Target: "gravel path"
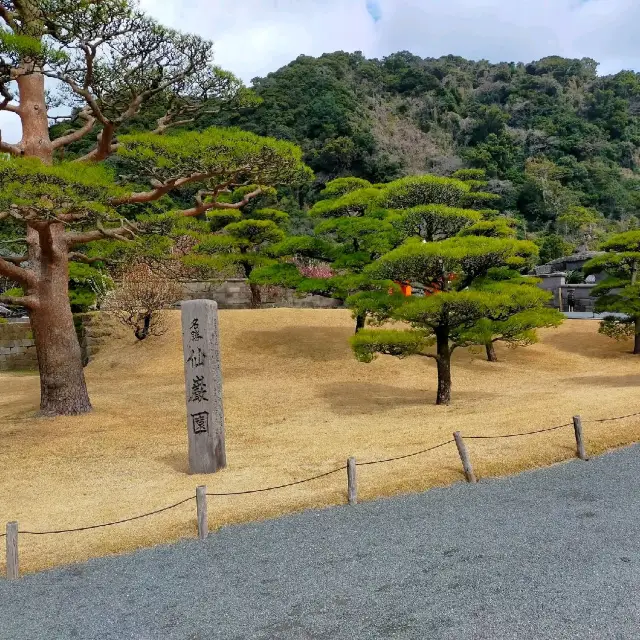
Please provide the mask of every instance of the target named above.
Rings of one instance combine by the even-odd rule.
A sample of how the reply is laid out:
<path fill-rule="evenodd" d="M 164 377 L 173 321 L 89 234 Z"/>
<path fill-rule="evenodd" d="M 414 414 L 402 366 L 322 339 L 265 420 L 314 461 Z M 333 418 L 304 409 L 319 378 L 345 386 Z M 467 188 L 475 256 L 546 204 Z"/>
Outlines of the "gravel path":
<path fill-rule="evenodd" d="M 491 639 L 636 639 L 640 637 L 640 445 L 602 456 L 587 463 L 577 461 L 505 479 L 433 490 L 423 494 L 305 513 L 268 522 L 225 528 L 202 543 L 190 541 L 29 576 L 12 584 L 0 579 L 0 638 L 8 640 L 95 640 L 324 639 Z"/>

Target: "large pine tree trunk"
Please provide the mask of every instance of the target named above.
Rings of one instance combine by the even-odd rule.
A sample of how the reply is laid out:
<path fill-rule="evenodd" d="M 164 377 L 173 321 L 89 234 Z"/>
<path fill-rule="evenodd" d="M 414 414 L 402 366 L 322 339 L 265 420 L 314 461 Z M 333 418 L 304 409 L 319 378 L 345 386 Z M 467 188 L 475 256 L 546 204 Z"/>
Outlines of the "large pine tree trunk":
<path fill-rule="evenodd" d="M 486 349 L 487 358 L 489 362 L 498 362 L 498 360 L 497 355 L 495 350 L 495 346 L 493 342 L 490 342 L 485 345 Z"/>
<path fill-rule="evenodd" d="M 449 344 L 449 339 L 448 332 L 444 331 L 440 331 L 436 333 L 437 345 L 437 360 L 438 387 L 436 405 L 449 405 L 451 401 L 451 350 Z"/>
<path fill-rule="evenodd" d="M 82 355 L 74 325 L 68 294 L 68 249 L 65 242 L 63 224 L 54 223 L 49 225 L 29 226 L 27 232 L 29 268 L 36 277 L 26 292 L 32 302 L 29 312 L 37 353 L 40 372 L 42 412 L 49 415 L 80 414 L 91 410 L 83 370 Z M 22 130 L 21 149 L 24 157 L 34 157 L 46 164 L 53 163 L 53 146 L 50 138 L 44 76 L 32 60 L 25 59 L 13 76 L 18 86 L 19 102 L 18 114 L 21 120 Z M 46 30 L 41 18 L 41 6 L 34 0 L 26 0 L 18 6 L 23 34 L 40 40 Z"/>
<path fill-rule="evenodd" d="M 355 332 L 357 333 L 366 327 L 366 314 L 360 314 L 356 316 L 356 325 Z"/>
<path fill-rule="evenodd" d="M 64 228 L 62 224 L 52 224 L 49 228 L 47 247 L 34 242 L 37 232 L 29 227 L 28 234 L 30 257 L 33 261 L 38 282 L 28 293 L 37 297 L 37 305 L 29 311 L 39 364 L 41 389 L 41 412 L 47 415 L 74 415 L 89 412 L 91 408 L 84 376 L 81 350 L 75 329 L 68 296 L 68 262 L 66 245 L 63 238 Z"/>
<path fill-rule="evenodd" d="M 633 353 L 640 356 L 640 318 L 635 319 L 635 330 L 634 349 Z"/>
<path fill-rule="evenodd" d="M 29 157 L 35 157 L 47 164 L 51 164 L 53 160 L 53 149 L 49 134 L 48 117 L 45 95 L 44 77 L 40 72 L 28 73 L 29 65 L 25 65 L 24 75 L 18 75 L 17 80 L 20 105 L 18 114 L 21 120 L 23 134 L 21 144 L 24 156 Z"/>

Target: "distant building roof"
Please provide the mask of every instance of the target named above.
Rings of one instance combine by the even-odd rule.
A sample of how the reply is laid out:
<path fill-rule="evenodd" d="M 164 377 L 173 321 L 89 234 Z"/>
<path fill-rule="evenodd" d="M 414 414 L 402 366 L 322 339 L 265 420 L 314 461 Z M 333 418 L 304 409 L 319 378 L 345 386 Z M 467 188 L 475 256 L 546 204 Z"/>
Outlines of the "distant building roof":
<path fill-rule="evenodd" d="M 585 250 L 583 251 L 579 251 L 569 256 L 565 256 L 560 258 L 555 259 L 546 264 L 550 266 L 555 266 L 572 262 L 586 261 L 604 253 L 599 251 L 593 251 Z"/>

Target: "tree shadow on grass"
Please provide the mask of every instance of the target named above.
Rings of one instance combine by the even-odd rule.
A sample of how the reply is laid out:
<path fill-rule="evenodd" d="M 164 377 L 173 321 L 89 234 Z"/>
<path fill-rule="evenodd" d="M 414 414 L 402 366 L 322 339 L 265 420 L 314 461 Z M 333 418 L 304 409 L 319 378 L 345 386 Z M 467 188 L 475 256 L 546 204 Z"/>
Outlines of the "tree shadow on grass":
<path fill-rule="evenodd" d="M 594 331 L 593 335 L 586 336 L 584 332 L 577 332 L 569 334 L 564 332 L 545 335 L 543 343 L 564 352 L 587 357 L 607 360 L 616 359 L 626 355 L 631 355 L 633 345 L 631 341 L 618 342 L 606 336 L 599 334 Z"/>
<path fill-rule="evenodd" d="M 581 386 L 608 387 L 629 388 L 636 387 L 640 387 L 640 375 L 629 375 L 613 376 L 581 376 L 567 379 L 567 381 Z"/>
<path fill-rule="evenodd" d="M 346 382 L 342 383 L 332 383 L 320 386 L 321 395 L 334 413 L 346 415 L 373 414 L 388 411 L 402 407 L 432 407 L 436 410 L 435 399 L 435 389 L 422 390 L 375 383 L 361 382 Z M 489 399 L 496 394 L 459 391 L 454 391 L 453 403 L 464 400 Z"/>
<path fill-rule="evenodd" d="M 328 362 L 342 360 L 352 356 L 348 340 L 353 333 L 348 327 L 291 326 L 273 330 L 254 330 L 241 332 L 236 341 L 236 347 L 241 350 L 249 349 L 253 352 L 268 355 L 275 358 L 288 359 L 306 359 L 317 361 Z"/>

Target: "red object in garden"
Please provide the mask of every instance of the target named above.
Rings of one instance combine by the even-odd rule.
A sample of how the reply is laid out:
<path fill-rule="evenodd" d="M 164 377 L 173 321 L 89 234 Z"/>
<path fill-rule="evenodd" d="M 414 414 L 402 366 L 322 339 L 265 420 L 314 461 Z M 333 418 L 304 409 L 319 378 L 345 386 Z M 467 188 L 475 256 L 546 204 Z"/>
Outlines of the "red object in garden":
<path fill-rule="evenodd" d="M 412 288 L 411 283 L 407 282 L 393 281 L 401 288 L 401 292 L 404 296 L 408 297 L 412 295 Z M 393 289 L 389 289 L 389 295 L 393 295 L 394 291 Z"/>

